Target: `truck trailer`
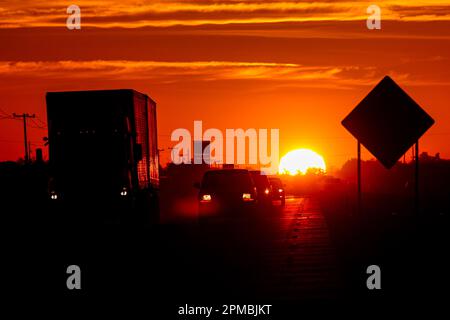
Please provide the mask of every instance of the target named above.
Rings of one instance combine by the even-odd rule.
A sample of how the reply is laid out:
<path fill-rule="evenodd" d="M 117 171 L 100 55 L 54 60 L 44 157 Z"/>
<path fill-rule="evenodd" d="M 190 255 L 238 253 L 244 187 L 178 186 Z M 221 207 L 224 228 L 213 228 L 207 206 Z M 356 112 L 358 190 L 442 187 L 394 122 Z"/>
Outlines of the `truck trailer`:
<path fill-rule="evenodd" d="M 48 92 L 46 96 L 48 125 L 49 161 L 50 168 L 49 195 L 50 202 L 62 215 L 66 212 L 71 213 L 71 219 L 85 222 L 126 223 L 153 223 L 159 221 L 159 169 L 157 135 L 156 104 L 149 96 L 131 89 L 105 90 L 56 92 Z"/>

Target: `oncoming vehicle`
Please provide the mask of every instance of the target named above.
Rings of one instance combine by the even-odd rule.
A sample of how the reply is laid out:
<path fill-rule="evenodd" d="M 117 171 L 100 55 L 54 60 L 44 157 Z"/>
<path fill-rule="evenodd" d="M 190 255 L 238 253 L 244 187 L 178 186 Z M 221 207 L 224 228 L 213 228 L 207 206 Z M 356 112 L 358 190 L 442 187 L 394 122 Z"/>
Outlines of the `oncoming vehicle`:
<path fill-rule="evenodd" d="M 256 171 L 250 171 L 253 180 L 257 190 L 258 196 L 258 200 L 259 204 L 266 206 L 267 206 L 272 204 L 272 192 L 270 184 L 267 175 L 263 174 L 258 170 L 254 170 Z"/>
<path fill-rule="evenodd" d="M 242 214 L 249 213 L 255 205 L 257 201 L 257 192 L 250 174 L 248 170 L 242 169 L 224 169 L 220 170 L 215 170 L 207 171 L 204 175 L 198 192 L 199 214 L 200 218 L 210 216 L 214 216 L 224 214 L 228 216 L 241 216 Z"/>
<path fill-rule="evenodd" d="M 117 223 L 126 223 L 130 222 L 139 224 L 156 223 L 159 219 L 158 201 L 159 185 L 156 116 L 156 104 L 149 96 L 130 89 L 106 90 L 59 92 L 49 92 L 46 96 L 48 121 L 49 160 L 51 175 L 49 186 L 49 195 L 51 206 L 57 212 L 75 211 L 75 214 L 66 213 L 67 218 L 84 222 Z"/>
<path fill-rule="evenodd" d="M 281 205 L 284 206 L 285 204 L 285 192 L 283 184 L 280 178 L 274 177 L 269 177 L 269 181 L 271 185 L 272 193 L 272 199 L 275 201 L 281 201 Z"/>

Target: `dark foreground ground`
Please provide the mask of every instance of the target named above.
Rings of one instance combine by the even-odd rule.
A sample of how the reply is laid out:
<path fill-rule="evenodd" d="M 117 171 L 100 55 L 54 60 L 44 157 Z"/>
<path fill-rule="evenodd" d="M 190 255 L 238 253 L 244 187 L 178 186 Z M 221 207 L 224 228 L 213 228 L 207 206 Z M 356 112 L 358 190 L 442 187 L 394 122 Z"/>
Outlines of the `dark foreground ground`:
<path fill-rule="evenodd" d="M 6 228 L 3 233 L 4 258 L 2 262 L 4 281 L 8 299 L 19 301 L 25 306 L 32 302 L 39 302 L 41 307 L 54 304 L 71 306 L 100 305 L 109 310 L 131 304 L 133 309 L 143 307 L 149 315 L 160 314 L 157 318 L 204 319 L 202 316 L 181 317 L 177 315 L 180 306 L 214 306 L 220 311 L 209 318 L 219 318 L 224 304 L 272 304 L 271 317 L 260 315 L 265 319 L 301 317 L 311 305 L 315 313 L 334 310 L 330 306 L 353 310 L 358 307 L 381 310 L 385 305 L 426 306 L 431 312 L 444 308 L 449 296 L 448 215 L 409 217 L 393 215 L 384 219 L 362 218 L 346 212 L 341 202 L 331 197 L 292 197 L 287 200 L 285 208 L 264 209 L 253 215 L 242 219 L 219 223 L 199 224 L 195 218 L 185 219 L 179 223 L 171 222 L 148 228 L 106 226 L 99 228 L 88 228 L 69 224 L 56 226 L 41 223 L 27 224 Z M 82 290 L 68 290 L 66 286 L 66 268 L 73 264 L 80 266 L 82 274 Z M 381 269 L 381 290 L 368 290 L 366 285 L 368 265 L 377 264 Z M 244 316 L 222 316 L 224 318 L 241 320 Z M 41 215 L 46 213 L 37 211 L 31 213 Z M 67 214 L 78 215 L 68 209 Z"/>

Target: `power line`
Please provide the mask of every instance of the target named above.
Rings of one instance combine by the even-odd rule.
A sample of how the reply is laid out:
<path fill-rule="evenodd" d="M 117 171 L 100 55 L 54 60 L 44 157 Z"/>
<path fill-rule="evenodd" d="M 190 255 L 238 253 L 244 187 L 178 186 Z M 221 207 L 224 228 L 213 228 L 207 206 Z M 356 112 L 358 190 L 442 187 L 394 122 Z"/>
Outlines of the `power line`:
<path fill-rule="evenodd" d="M 11 115 L 7 113 L 1 108 L 0 109 L 0 113 L 3 115 L 0 115 L 0 120 L 11 119 L 13 119 L 12 115 Z"/>
<path fill-rule="evenodd" d="M 7 113 L 1 108 L 0 107 L 0 111 L 4 116 L 11 117 L 11 115 Z"/>
<path fill-rule="evenodd" d="M 34 125 L 35 126 L 29 125 L 33 128 L 35 128 L 43 130 L 47 130 L 47 127 L 43 125 L 38 124 L 34 119 L 30 119 L 31 121 Z"/>
<path fill-rule="evenodd" d="M 42 119 L 38 116 L 36 116 L 36 120 L 40 122 L 42 126 L 43 126 L 47 127 L 47 123 L 45 121 L 41 120 Z"/>

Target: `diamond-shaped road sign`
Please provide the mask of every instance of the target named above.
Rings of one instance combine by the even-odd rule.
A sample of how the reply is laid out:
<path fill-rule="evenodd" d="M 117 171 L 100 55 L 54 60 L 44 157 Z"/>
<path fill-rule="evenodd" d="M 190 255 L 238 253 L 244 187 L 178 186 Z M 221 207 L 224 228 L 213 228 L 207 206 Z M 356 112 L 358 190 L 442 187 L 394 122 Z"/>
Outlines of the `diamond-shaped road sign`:
<path fill-rule="evenodd" d="M 434 120 L 405 92 L 389 77 L 385 76 L 374 88 L 350 113 L 342 122 L 343 126 L 388 169 L 392 167 L 411 146 L 434 124 Z"/>

